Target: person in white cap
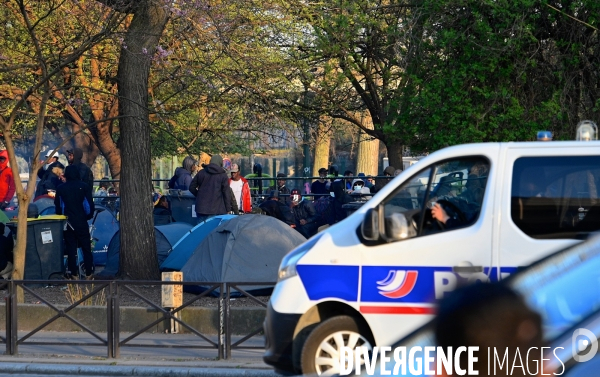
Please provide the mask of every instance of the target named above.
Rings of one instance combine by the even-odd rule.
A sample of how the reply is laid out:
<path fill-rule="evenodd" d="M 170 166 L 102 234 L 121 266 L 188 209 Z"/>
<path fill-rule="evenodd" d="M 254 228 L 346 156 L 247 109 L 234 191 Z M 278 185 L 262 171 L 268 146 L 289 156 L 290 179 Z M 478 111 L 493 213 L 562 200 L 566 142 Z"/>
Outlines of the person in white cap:
<path fill-rule="evenodd" d="M 235 198 L 239 211 L 246 213 L 250 213 L 252 210 L 252 202 L 250 189 L 248 181 L 242 176 L 238 164 L 232 164 L 229 172 L 231 176 L 229 180 L 229 184 L 231 188 Z"/>
<path fill-rule="evenodd" d="M 56 173 L 64 171 L 64 166 L 58 160 L 59 154 L 52 149 L 48 149 L 45 155 L 47 163 L 45 165 L 41 166 L 37 173 L 37 175 L 40 180 L 36 189 L 35 195 L 36 197 L 47 194 L 49 190 L 55 190 L 58 183 L 59 175 Z"/>

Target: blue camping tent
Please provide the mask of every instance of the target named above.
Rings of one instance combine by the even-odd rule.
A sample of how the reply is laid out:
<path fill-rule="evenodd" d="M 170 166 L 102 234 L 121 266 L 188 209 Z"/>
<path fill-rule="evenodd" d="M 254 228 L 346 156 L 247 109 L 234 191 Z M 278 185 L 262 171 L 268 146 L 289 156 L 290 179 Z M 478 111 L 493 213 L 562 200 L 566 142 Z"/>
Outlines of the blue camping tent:
<path fill-rule="evenodd" d="M 53 198 L 48 195 L 43 195 L 35 198 L 34 198 L 33 202 L 38 208 L 38 210 L 40 214 L 41 215 L 44 210 L 48 208 L 54 208 L 54 198 Z M 55 214 L 54 210 L 52 213 L 45 213 L 48 214 Z"/>
<path fill-rule="evenodd" d="M 235 215 L 220 215 L 209 219 L 206 221 L 195 226 L 174 245 L 172 251 L 160 266 L 160 271 L 180 271 L 181 269 L 189 259 L 196 248 L 208 234 L 222 223 L 236 217 Z"/>
<path fill-rule="evenodd" d="M 159 265 L 165 260 L 179 239 L 189 232 L 192 227 L 190 224 L 179 222 L 163 225 L 155 226 L 155 238 L 157 249 L 157 256 Z M 108 247 L 107 260 L 105 268 L 97 274 L 100 276 L 110 277 L 117 275 L 119 268 L 120 238 L 120 230 L 112 238 Z"/>
<path fill-rule="evenodd" d="M 254 283 L 276 282 L 278 275 L 278 269 L 282 259 L 286 254 L 306 241 L 305 237 L 285 223 L 273 217 L 261 215 L 247 214 L 224 222 L 216 228 L 197 246 L 192 255 L 181 270 L 184 282 L 240 282 Z M 252 294 L 261 295 L 271 294 L 272 286 L 243 285 L 239 287 Z M 203 286 L 186 285 L 183 290 L 191 293 L 200 292 L 207 288 Z M 218 290 L 210 293 L 217 296 Z"/>
<path fill-rule="evenodd" d="M 112 211 L 108 208 L 100 205 L 95 205 L 96 210 L 102 210 L 97 215 L 94 225 L 93 233 L 92 235 L 95 241 L 92 248 L 94 264 L 104 266 L 107 262 L 107 258 L 108 246 L 115 233 L 119 230 L 120 226 L 119 222 Z M 87 222 L 91 225 L 93 221 L 93 218 Z"/>

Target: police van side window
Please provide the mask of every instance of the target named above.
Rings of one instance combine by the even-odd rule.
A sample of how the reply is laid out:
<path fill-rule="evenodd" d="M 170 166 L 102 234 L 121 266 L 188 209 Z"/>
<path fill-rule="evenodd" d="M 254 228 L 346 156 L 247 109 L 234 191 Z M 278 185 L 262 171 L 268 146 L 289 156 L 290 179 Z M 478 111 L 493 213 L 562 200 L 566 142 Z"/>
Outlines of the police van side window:
<path fill-rule="evenodd" d="M 404 184 L 388 199 L 384 203 L 384 217 L 389 217 L 395 213 L 400 213 L 404 216 L 411 227 L 409 234 L 413 236 L 425 235 L 447 231 L 472 225 L 478 218 L 485 192 L 489 170 L 489 161 L 481 157 L 467 157 L 463 158 L 445 161 L 428 167 L 410 179 Z M 441 222 L 433 218 L 431 208 L 437 203 L 449 217 Z"/>
<path fill-rule="evenodd" d="M 591 232 L 600 230 L 600 202 L 598 198 L 600 183 L 600 156 L 553 156 L 551 157 L 523 157 L 516 160 L 513 169 L 511 195 L 511 219 L 519 229 L 532 238 L 541 239 L 551 239 L 564 238 L 581 239 L 586 237 Z"/>

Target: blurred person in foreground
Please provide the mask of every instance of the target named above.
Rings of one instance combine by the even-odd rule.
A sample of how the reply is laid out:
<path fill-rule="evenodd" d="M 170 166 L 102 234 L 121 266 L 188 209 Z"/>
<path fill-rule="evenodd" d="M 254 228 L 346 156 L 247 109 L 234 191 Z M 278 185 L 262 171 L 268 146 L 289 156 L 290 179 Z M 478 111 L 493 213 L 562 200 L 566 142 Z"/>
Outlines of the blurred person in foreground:
<path fill-rule="evenodd" d="M 488 361 L 491 375 L 506 376 L 528 376 L 541 374 L 541 347 L 543 346 L 541 320 L 540 315 L 530 309 L 519 295 L 506 285 L 497 283 L 476 283 L 459 288 L 448 294 L 440 301 L 435 322 L 435 335 L 437 346 L 455 351 L 459 347 L 479 347 L 479 351 L 474 351 L 474 356 L 478 358 L 473 367 L 481 375 L 488 375 Z M 468 367 L 468 352 L 461 352 L 460 357 L 460 368 L 466 371 Z M 508 360 L 501 369 L 498 360 L 494 360 L 494 348 L 502 361 L 507 348 Z M 494 375 L 494 361 L 496 361 L 496 372 Z M 444 372 L 441 376 L 449 376 Z"/>

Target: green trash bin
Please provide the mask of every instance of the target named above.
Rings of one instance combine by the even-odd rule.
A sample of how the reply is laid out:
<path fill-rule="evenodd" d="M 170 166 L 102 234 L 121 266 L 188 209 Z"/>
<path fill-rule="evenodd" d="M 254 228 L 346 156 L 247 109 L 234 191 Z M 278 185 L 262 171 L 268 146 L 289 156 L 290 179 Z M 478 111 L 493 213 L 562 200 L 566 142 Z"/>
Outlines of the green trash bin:
<path fill-rule="evenodd" d="M 58 215 L 50 215 L 37 218 L 27 218 L 27 238 L 26 253 L 24 275 L 24 280 L 45 280 L 62 278 L 64 271 L 64 244 L 63 233 L 66 222 L 66 216 Z M 17 224 L 15 220 L 7 225 L 12 228 L 15 235 L 17 231 Z"/>

